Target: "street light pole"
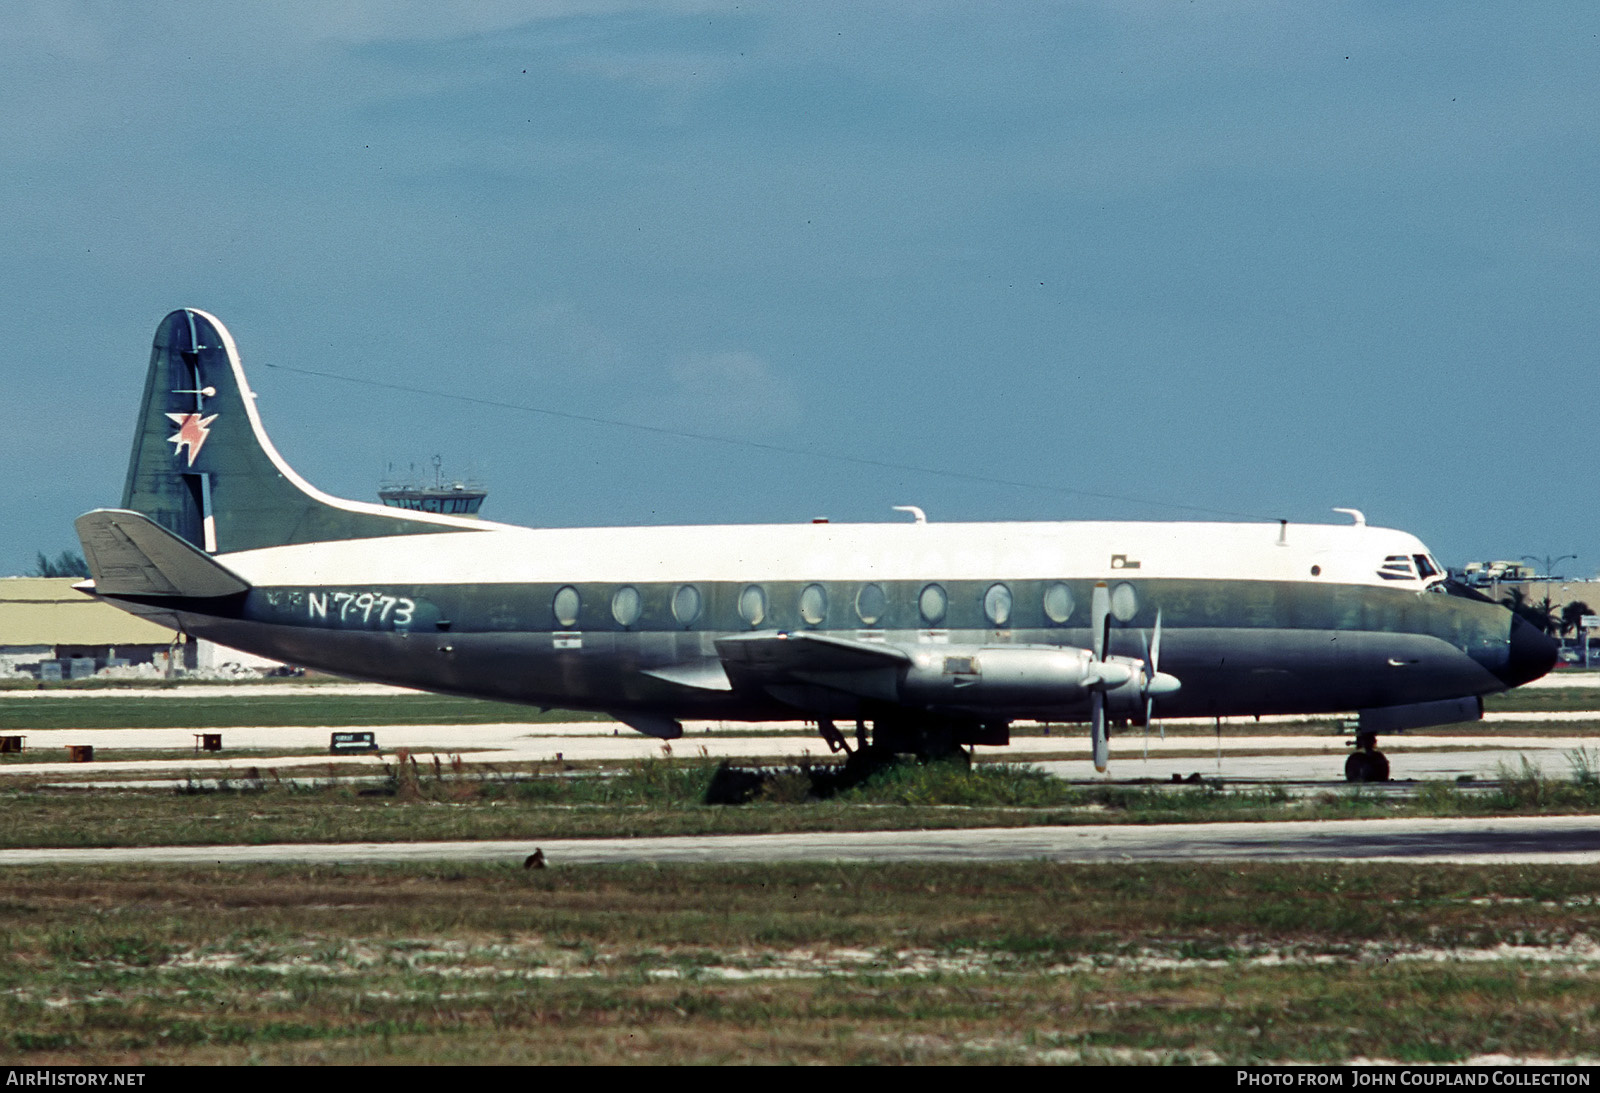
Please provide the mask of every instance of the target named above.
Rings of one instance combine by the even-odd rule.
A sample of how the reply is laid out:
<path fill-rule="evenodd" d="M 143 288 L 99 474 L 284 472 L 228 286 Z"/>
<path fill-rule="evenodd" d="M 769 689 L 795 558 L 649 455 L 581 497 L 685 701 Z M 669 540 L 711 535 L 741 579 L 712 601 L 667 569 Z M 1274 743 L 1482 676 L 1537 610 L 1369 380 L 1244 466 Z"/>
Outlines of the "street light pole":
<path fill-rule="evenodd" d="M 1544 618 L 1548 620 L 1552 615 L 1552 585 L 1556 578 L 1553 570 L 1561 561 L 1578 558 L 1576 553 L 1558 556 L 1544 556 L 1545 567 L 1543 571 L 1545 590 L 1542 607 Z M 1538 556 L 1522 555 L 1522 559 L 1538 564 L 1540 560 Z M 1558 628 L 1558 639 L 1562 648 L 1565 649 L 1565 640 Z"/>
<path fill-rule="evenodd" d="M 1559 556 L 1543 556 L 1544 567 L 1542 571 L 1547 582 L 1557 579 L 1554 573 L 1554 568 L 1562 561 L 1570 559 L 1574 560 L 1578 557 L 1575 553 Z M 1534 562 L 1536 566 L 1541 561 L 1541 557 L 1530 555 L 1521 555 L 1522 559 Z"/>

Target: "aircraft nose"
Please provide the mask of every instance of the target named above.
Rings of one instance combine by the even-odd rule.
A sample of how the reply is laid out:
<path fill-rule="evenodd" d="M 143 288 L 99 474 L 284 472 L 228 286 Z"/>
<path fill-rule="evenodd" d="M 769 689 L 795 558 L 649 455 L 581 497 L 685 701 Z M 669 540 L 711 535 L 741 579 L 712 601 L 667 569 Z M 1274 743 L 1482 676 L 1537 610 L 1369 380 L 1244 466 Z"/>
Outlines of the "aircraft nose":
<path fill-rule="evenodd" d="M 1545 675 L 1555 664 L 1559 649 L 1557 642 L 1522 618 L 1513 616 L 1506 662 L 1493 670 L 1495 675 L 1506 683 L 1507 687 L 1515 687 Z"/>

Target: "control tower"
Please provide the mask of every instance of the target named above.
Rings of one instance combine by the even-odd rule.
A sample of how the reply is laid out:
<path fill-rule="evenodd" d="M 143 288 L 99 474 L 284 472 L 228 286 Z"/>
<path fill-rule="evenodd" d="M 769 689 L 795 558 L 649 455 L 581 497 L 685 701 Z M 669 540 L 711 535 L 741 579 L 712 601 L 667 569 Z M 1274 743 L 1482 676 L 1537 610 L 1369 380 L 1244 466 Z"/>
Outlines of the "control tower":
<path fill-rule="evenodd" d="M 486 488 L 470 480 L 446 480 L 442 473 L 442 458 L 436 454 L 432 460 L 432 482 L 418 475 L 414 463 L 407 477 L 395 478 L 391 464 L 389 477 L 380 485 L 379 497 L 386 506 L 441 514 L 476 517 L 487 494 Z"/>

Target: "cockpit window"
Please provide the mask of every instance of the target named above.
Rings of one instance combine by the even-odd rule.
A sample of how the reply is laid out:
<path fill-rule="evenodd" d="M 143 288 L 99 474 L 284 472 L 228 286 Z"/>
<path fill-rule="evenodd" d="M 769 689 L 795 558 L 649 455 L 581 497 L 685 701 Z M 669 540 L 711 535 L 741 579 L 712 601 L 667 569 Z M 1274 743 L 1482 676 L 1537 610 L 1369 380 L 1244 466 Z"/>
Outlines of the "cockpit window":
<path fill-rule="evenodd" d="M 1422 581 L 1426 585 L 1437 585 L 1447 577 L 1447 573 L 1430 555 L 1420 553 L 1412 555 L 1392 555 L 1385 558 L 1377 573 L 1380 578 L 1391 581 Z"/>
<path fill-rule="evenodd" d="M 1386 580 L 1415 580 L 1417 575 L 1410 557 L 1403 555 L 1387 556 L 1377 572 L 1379 576 Z"/>

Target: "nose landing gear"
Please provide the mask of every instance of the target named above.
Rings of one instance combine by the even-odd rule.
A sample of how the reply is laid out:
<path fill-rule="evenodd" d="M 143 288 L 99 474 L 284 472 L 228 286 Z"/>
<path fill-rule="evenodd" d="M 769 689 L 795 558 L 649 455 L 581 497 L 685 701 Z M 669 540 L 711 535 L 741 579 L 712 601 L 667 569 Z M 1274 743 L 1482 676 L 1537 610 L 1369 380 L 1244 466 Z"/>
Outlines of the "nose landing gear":
<path fill-rule="evenodd" d="M 1387 782 L 1390 778 L 1390 766 L 1387 757 L 1376 748 L 1376 733 L 1359 733 L 1354 743 L 1356 749 L 1347 759 L 1345 766 L 1345 775 L 1347 782 L 1357 783 L 1370 782 Z"/>

